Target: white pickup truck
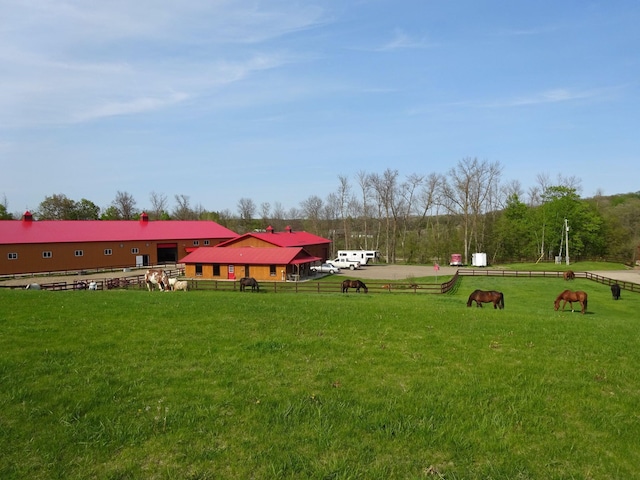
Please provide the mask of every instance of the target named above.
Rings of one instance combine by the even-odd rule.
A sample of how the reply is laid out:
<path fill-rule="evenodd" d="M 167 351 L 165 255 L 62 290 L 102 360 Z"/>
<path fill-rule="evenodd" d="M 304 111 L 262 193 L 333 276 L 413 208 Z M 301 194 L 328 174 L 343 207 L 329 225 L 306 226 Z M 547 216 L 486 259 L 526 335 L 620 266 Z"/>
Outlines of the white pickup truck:
<path fill-rule="evenodd" d="M 332 264 L 342 269 L 350 269 L 352 270 L 360 268 L 360 262 L 358 261 L 347 260 L 343 258 L 338 258 L 331 260 L 327 260 L 327 262 Z"/>

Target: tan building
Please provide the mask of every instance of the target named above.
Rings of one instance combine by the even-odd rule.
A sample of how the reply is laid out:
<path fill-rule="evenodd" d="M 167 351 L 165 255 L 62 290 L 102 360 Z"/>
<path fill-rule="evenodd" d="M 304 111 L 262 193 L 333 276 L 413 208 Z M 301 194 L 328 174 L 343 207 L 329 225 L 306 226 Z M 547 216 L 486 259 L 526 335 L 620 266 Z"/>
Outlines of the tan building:
<path fill-rule="evenodd" d="M 190 278 L 234 280 L 245 277 L 252 277 L 260 281 L 283 281 L 304 279 L 311 274 L 310 265 L 327 259 L 331 242 L 327 239 L 305 232 L 295 232 L 288 226 L 284 232 L 274 232 L 270 226 L 266 232 L 252 232 L 221 243 L 214 248 L 198 248 L 180 260 L 185 266 L 185 275 Z"/>

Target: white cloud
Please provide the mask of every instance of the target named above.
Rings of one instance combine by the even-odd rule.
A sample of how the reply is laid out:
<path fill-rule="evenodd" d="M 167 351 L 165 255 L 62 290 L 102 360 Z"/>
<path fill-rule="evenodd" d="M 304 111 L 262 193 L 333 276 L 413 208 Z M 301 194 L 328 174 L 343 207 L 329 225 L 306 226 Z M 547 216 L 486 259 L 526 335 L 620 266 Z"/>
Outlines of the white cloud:
<path fill-rule="evenodd" d="M 275 68 L 300 59 L 300 55 L 280 51 L 270 41 L 292 32 L 310 28 L 322 23 L 323 10 L 313 6 L 291 6 L 282 2 L 177 0 L 87 2 L 83 0 L 54 0 L 43 2 L 32 0 L 6 0 L 3 9 L 7 27 L 0 29 L 0 122 L 0 127 L 25 127 L 30 125 L 63 124 L 116 115 L 129 115 L 172 107 L 194 97 L 210 96 L 211 91 L 241 81 L 258 72 Z"/>

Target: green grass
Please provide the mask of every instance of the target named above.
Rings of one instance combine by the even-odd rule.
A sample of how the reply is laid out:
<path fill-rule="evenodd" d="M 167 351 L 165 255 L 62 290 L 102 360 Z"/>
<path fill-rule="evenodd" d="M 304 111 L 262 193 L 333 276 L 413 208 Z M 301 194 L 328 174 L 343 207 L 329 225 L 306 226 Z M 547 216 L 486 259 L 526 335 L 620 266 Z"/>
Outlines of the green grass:
<path fill-rule="evenodd" d="M 398 478 L 499 479 L 639 478 L 640 398 L 640 341 L 637 334 L 640 295 L 623 292 L 621 301 L 613 302 L 608 287 L 577 278 L 570 287 L 589 292 L 588 314 L 553 311 L 553 298 L 567 286 L 561 279 L 463 278 L 455 292 L 447 295 L 339 294 L 249 294 L 197 291 L 177 295 L 143 291 L 65 292 L 0 291 L 0 479 L 254 478 L 381 479 Z M 474 288 L 497 289 L 505 292 L 505 310 L 466 308 L 466 298 Z"/>
<path fill-rule="evenodd" d="M 563 260 L 562 264 L 557 264 L 549 262 L 529 263 L 518 263 L 502 265 L 493 265 L 488 268 L 515 270 L 526 271 L 561 271 L 572 270 L 577 272 L 607 270 L 627 270 L 630 268 L 623 264 L 614 262 L 606 262 L 586 261 L 570 262 L 570 265 L 566 265 Z"/>

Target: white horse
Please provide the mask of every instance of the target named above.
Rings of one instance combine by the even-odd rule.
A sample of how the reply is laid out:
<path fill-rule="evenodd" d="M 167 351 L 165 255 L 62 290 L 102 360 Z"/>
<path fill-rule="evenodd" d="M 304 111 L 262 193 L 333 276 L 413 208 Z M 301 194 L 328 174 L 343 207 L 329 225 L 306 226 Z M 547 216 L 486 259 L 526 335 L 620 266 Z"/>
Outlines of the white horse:
<path fill-rule="evenodd" d="M 146 271 L 144 279 L 146 284 L 149 291 L 153 291 L 153 285 L 156 285 L 160 291 L 169 291 L 169 282 L 167 274 L 164 270 L 159 270 L 151 269 Z"/>
<path fill-rule="evenodd" d="M 26 285 L 25 289 L 37 290 L 41 290 L 41 286 L 37 283 L 32 283 L 27 285 Z"/>
<path fill-rule="evenodd" d="M 170 290 L 174 290 L 175 285 L 178 280 L 177 278 L 169 278 L 168 282 L 169 284 L 169 288 Z"/>
<path fill-rule="evenodd" d="M 178 291 L 182 290 L 184 291 L 188 291 L 189 288 L 188 281 L 184 280 L 182 281 L 176 281 L 173 288 L 174 291 Z"/>

